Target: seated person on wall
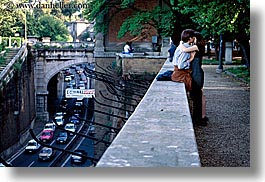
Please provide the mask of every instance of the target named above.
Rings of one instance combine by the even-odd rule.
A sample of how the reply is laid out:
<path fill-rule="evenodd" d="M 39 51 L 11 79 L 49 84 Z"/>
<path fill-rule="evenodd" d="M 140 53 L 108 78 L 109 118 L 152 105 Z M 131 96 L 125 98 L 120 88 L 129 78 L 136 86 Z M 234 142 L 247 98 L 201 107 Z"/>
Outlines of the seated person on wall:
<path fill-rule="evenodd" d="M 128 41 L 127 43 L 126 41 L 126 46 L 125 44 L 124 49 L 122 53 L 125 54 L 131 54 L 134 50 L 134 48 L 132 48 L 132 43 Z"/>

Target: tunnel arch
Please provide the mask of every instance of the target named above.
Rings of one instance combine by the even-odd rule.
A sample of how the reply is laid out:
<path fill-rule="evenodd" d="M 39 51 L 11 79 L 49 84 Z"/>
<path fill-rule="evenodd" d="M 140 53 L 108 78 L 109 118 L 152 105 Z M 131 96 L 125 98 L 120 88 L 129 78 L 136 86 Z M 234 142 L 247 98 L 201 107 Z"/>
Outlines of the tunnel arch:
<path fill-rule="evenodd" d="M 96 60 L 92 57 L 87 57 L 89 58 L 78 58 L 73 60 L 63 61 L 52 61 L 51 63 L 49 62 L 46 63 L 46 72 L 44 76 L 44 82 L 48 84 L 49 80 L 58 73 L 65 68 L 70 67 L 72 65 L 77 64 L 88 63 L 92 63 Z M 47 84 L 46 87 L 47 89 Z"/>

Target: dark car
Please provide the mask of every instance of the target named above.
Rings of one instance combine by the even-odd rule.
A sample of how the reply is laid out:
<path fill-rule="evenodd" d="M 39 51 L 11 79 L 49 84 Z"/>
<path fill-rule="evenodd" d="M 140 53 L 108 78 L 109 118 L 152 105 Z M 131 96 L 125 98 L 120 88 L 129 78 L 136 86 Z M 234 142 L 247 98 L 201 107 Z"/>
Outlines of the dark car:
<path fill-rule="evenodd" d="M 61 131 L 58 135 L 56 141 L 56 143 L 61 144 L 63 144 L 68 143 L 69 139 L 68 133 L 64 131 Z"/>
<path fill-rule="evenodd" d="M 84 157 L 77 155 L 73 155 L 72 153 L 71 158 L 71 163 L 84 163 L 85 162 L 87 158 L 85 157 Z M 79 154 L 87 156 L 87 152 L 84 150 L 75 150 L 74 152 Z"/>
<path fill-rule="evenodd" d="M 74 115 L 70 117 L 70 122 L 76 124 L 76 125 L 80 123 L 80 122 L 77 116 L 75 115 Z"/>

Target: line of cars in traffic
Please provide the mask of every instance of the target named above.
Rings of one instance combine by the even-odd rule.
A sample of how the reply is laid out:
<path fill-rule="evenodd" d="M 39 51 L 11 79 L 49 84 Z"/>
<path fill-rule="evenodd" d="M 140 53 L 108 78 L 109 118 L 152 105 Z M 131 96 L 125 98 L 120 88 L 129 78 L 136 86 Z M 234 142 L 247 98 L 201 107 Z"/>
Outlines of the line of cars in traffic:
<path fill-rule="evenodd" d="M 75 123 L 70 122 L 65 124 L 64 122 L 64 118 L 59 120 L 58 119 L 60 113 L 57 113 L 54 118 L 54 121 L 45 124 L 39 138 L 42 142 L 47 143 L 48 143 L 52 142 L 55 137 L 56 126 L 55 122 L 58 121 L 60 122 L 56 124 L 59 126 L 64 126 L 64 130 L 60 130 L 56 137 L 55 142 L 58 144 L 67 144 L 70 140 L 70 135 L 72 135 L 72 133 L 68 131 L 70 131 L 75 132 L 77 127 L 75 126 L 80 123 L 79 122 L 78 118 L 76 116 L 72 116 L 72 118 L 75 118 Z M 42 147 L 38 142 L 33 139 L 32 139 L 30 140 L 29 140 L 25 149 L 25 152 L 29 154 L 37 153 L 39 150 L 38 156 L 38 160 L 41 161 L 49 161 L 53 159 L 56 155 L 57 151 L 52 148 L 48 147 Z M 79 163 L 84 162 L 84 157 L 81 157 L 77 155 L 71 155 L 71 162 L 74 163 Z M 83 155 L 87 155 L 85 151 L 82 151 Z"/>
<path fill-rule="evenodd" d="M 75 100 L 73 110 L 74 114 L 66 117 L 66 113 L 64 111 L 68 106 L 68 100 L 65 99 L 61 102 L 60 107 L 62 111 L 55 113 L 55 114 L 51 121 L 46 123 L 40 135 L 39 140 L 45 143 L 50 143 L 55 140 L 56 144 L 67 144 L 70 140 L 71 136 L 73 136 L 72 132 L 76 132 L 77 127 L 80 123 L 80 113 L 82 113 L 83 101 L 81 100 Z M 77 66 L 73 65 L 72 67 L 64 70 L 64 74 L 65 76 L 64 80 L 67 84 L 66 88 L 74 88 L 85 89 L 85 84 L 87 84 L 87 80 L 84 76 L 84 70 L 81 66 Z M 24 151 L 29 154 L 32 153 L 37 153 L 39 150 L 38 156 L 38 160 L 43 161 L 49 161 L 53 159 L 56 155 L 57 151 L 50 147 L 43 147 L 37 142 L 32 138 L 28 143 Z M 87 158 L 77 155 L 71 155 L 71 163 L 83 163 Z M 86 151 L 77 149 L 77 150 L 73 151 L 81 155 L 87 155 Z M 58 133 L 57 127 L 63 128 Z M 76 72 L 74 75 L 72 72 L 73 68 Z M 77 78 L 76 75 L 80 75 Z M 55 132 L 58 134 L 55 136 Z"/>

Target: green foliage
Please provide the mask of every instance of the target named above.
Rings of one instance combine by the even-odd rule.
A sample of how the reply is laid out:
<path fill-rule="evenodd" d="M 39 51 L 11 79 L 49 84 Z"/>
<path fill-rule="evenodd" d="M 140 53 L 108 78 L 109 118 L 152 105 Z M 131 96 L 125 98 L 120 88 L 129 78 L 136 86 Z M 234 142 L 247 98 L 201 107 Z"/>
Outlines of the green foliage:
<path fill-rule="evenodd" d="M 71 21 L 71 17 L 75 12 L 80 10 L 80 9 L 76 7 L 77 8 L 73 8 L 75 4 L 76 5 L 77 4 L 77 0 L 73 0 L 75 1 L 71 1 L 67 3 L 65 3 L 65 7 L 61 9 L 61 11 L 64 16 L 68 16 L 70 21 Z"/>
<path fill-rule="evenodd" d="M 238 78 L 240 78 L 244 80 L 249 83 L 250 83 L 250 70 L 245 66 L 238 66 L 234 67 L 228 68 L 224 71 L 227 71 L 231 73 Z"/>
<path fill-rule="evenodd" d="M 136 0 L 123 0 L 121 3 L 120 7 L 123 8 L 127 8 L 133 5 L 135 1 Z"/>
<path fill-rule="evenodd" d="M 89 8 L 84 9 L 83 13 L 83 17 L 87 19 L 92 22 L 93 21 L 97 22 L 96 23 L 94 27 L 94 30 L 97 32 L 101 32 L 105 34 L 107 31 L 109 21 L 104 21 L 104 18 L 109 18 L 108 15 L 109 10 L 108 1 L 104 0 L 89 0 L 91 1 L 87 1 L 88 7 Z"/>
<path fill-rule="evenodd" d="M 4 51 L 6 48 L 7 45 L 3 40 L 0 45 L 0 52 Z"/>
<path fill-rule="evenodd" d="M 114 15 L 120 11 L 127 10 L 133 10 L 134 14 L 126 19 L 123 23 L 118 34 L 118 38 L 122 38 L 128 31 L 131 35 L 136 36 L 141 34 L 145 31 L 148 31 L 149 27 L 155 27 L 160 35 L 165 36 L 170 36 L 172 33 L 176 19 L 170 7 L 163 7 L 158 6 L 151 10 L 150 11 L 138 9 L 135 5 L 135 0 L 106 1 L 98 0 L 92 0 L 88 2 L 91 7 L 84 11 L 84 17 L 91 21 L 96 20 L 95 31 L 97 32 L 101 32 L 105 34 L 107 32 L 108 24 L 113 17 L 108 16 L 109 10 L 112 9 Z"/>
<path fill-rule="evenodd" d="M 50 15 L 45 15 L 41 17 L 40 16 L 39 22 L 40 26 L 38 32 L 39 36 L 44 37 L 51 37 L 51 40 L 54 41 L 66 41 L 67 39 L 68 31 L 66 27 L 60 19 Z"/>
<path fill-rule="evenodd" d="M 178 0 L 179 4 L 173 8 L 179 10 L 183 14 L 190 14 L 192 19 L 200 28 L 202 30 L 210 35 L 216 35 L 227 33 L 233 33 L 235 34 L 244 31 L 248 36 L 250 31 L 250 0 L 233 0 L 229 1 L 203 0 L 197 1 L 199 0 Z"/>
<path fill-rule="evenodd" d="M 1 66 L 4 62 L 5 63 L 6 60 L 5 60 L 4 56 L 1 56 L 0 54 L 0 64 Z"/>
<path fill-rule="evenodd" d="M 14 70 L 19 72 L 20 70 L 21 72 L 22 64 L 18 62 L 14 63 L 13 66 Z"/>
<path fill-rule="evenodd" d="M 16 22 L 23 18 L 23 13 L 21 9 L 16 9 L 13 2 L 8 0 L 1 0 L 0 3 L 0 35 L 3 36 L 13 36 L 15 32 L 19 30 L 19 27 L 16 26 Z"/>
<path fill-rule="evenodd" d="M 150 11 L 139 10 L 135 4 L 135 0 L 117 0 L 112 1 L 100 0 L 88 0 L 90 7 L 84 11 L 84 17 L 90 20 L 96 20 L 96 25 L 95 30 L 98 32 L 106 33 L 111 18 L 108 13 L 111 8 L 114 13 L 125 10 L 133 10 L 134 14 L 126 19 L 123 23 L 118 34 L 118 38 L 122 38 L 128 31 L 133 36 L 140 35 L 148 26 L 152 26 L 156 28 L 161 36 L 171 36 L 174 28 L 179 32 L 186 28 L 192 28 L 201 32 L 205 36 L 215 36 L 215 40 L 219 41 L 217 37 L 220 33 L 226 34 L 226 37 L 234 38 L 238 35 L 243 34 L 249 37 L 250 31 L 250 0 L 235 0 L 227 1 L 205 0 L 167 0 L 163 1 L 163 7 L 159 6 Z M 190 21 L 191 19 L 193 23 L 191 25 Z"/>
<path fill-rule="evenodd" d="M 136 36 L 140 34 L 145 30 L 143 29 L 148 29 L 147 25 L 148 26 L 151 26 L 157 29 L 159 34 L 162 36 L 166 37 L 171 35 L 175 21 L 172 11 L 171 12 L 169 8 L 162 8 L 158 6 L 151 11 L 141 11 L 137 12 L 133 15 L 132 16 L 127 18 L 126 20 L 122 25 L 118 34 L 118 38 L 122 38 L 129 31 L 131 35 Z"/>

